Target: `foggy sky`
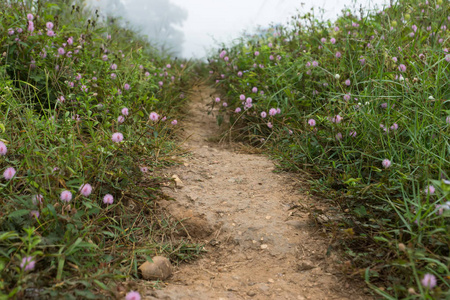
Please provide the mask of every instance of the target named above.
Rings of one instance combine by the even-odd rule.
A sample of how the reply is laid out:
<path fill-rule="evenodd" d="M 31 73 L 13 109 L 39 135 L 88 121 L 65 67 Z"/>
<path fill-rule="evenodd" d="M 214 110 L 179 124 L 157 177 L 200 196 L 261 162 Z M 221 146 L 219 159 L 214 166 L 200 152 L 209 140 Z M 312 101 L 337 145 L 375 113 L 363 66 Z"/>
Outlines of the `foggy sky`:
<path fill-rule="evenodd" d="M 138 30 L 144 35 L 148 36 L 149 40 L 163 50 L 166 50 L 173 54 L 178 55 L 182 54 L 182 48 L 184 40 L 184 33 L 181 29 L 183 22 L 187 19 L 188 15 L 186 10 L 167 0 L 87 0 L 92 6 L 100 8 L 100 13 L 122 17 L 124 21 L 129 22 L 132 28 Z"/>
<path fill-rule="evenodd" d="M 267 26 L 272 23 L 280 23 L 285 24 L 292 15 L 296 14 L 297 10 L 303 13 L 308 12 L 313 5 L 317 8 L 324 8 L 325 12 L 324 19 L 334 19 L 346 5 L 353 6 L 354 0 L 230 0 L 222 1 L 212 0 L 88 0 L 117 15 L 122 16 L 132 24 L 141 28 L 143 33 L 148 35 L 152 39 L 161 44 L 165 43 L 167 48 L 173 49 L 176 54 L 182 53 L 185 58 L 194 57 L 199 58 L 207 55 L 207 51 L 223 42 L 228 43 L 234 38 L 238 38 L 244 30 L 250 31 L 258 25 Z M 372 7 L 376 4 L 380 7 L 390 1 L 387 0 L 357 0 L 357 8 L 361 4 L 365 7 Z"/>

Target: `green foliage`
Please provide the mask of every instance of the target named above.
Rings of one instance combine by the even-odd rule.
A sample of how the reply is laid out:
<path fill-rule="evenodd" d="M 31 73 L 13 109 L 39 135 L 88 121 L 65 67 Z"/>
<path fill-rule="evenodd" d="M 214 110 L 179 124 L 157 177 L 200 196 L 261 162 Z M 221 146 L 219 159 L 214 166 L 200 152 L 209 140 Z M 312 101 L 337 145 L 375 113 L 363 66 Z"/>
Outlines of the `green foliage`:
<path fill-rule="evenodd" d="M 211 79 L 222 93 L 221 114 L 229 114 L 233 130 L 256 146 L 267 146 L 282 168 L 293 170 L 308 170 L 313 176 L 311 191 L 335 199 L 345 213 L 345 218 L 329 225 L 331 231 L 336 232 L 354 267 L 379 294 L 395 298 L 426 299 L 450 297 L 449 284 L 450 199 L 448 194 L 450 170 L 449 156 L 450 102 L 448 41 L 450 22 L 448 15 L 450 8 L 448 1 L 400 1 L 377 12 L 344 10 L 334 24 L 317 19 L 313 13 L 296 16 L 287 26 L 275 26 L 252 36 L 247 36 L 210 58 Z M 437 277 L 437 286 L 428 290 L 421 281 L 427 272 Z"/>
<path fill-rule="evenodd" d="M 100 298 L 115 295 L 114 280 L 120 280 L 128 276 L 137 276 L 137 266 L 147 258 L 160 253 L 170 256 L 173 261 L 187 260 L 201 253 L 201 246 L 180 241 L 168 243 L 164 234 L 175 226 L 162 221 L 160 216 L 155 214 L 155 201 L 159 195 L 158 188 L 163 179 L 153 176 L 153 170 L 172 163 L 169 158 L 177 148 L 173 138 L 176 126 L 171 124 L 185 103 L 183 92 L 187 87 L 191 62 L 181 65 L 153 49 L 150 44 L 131 31 L 115 25 L 114 20 L 83 10 L 83 2 L 68 6 L 67 1 L 12 1 L 0 2 L 0 54 L 0 140 L 7 148 L 7 155 L 0 155 L 0 170 L 2 174 L 10 167 L 17 171 L 12 179 L 0 178 L 0 267 L 1 271 L 0 298 L 22 298 L 35 295 L 40 299 L 65 297 Z M 113 133 L 123 133 L 124 141 L 112 142 Z M 62 191 L 69 191 L 73 197 L 70 201 L 63 201 Z M 26 14 L 32 14 L 34 29 L 30 30 Z M 113 204 L 106 204 L 103 200 L 107 193 L 113 197 Z M 155 122 L 149 119 L 150 112 L 156 112 L 160 117 Z M 92 192 L 81 192 L 84 183 L 92 186 Z M 22 263 L 28 257 L 34 265 Z"/>

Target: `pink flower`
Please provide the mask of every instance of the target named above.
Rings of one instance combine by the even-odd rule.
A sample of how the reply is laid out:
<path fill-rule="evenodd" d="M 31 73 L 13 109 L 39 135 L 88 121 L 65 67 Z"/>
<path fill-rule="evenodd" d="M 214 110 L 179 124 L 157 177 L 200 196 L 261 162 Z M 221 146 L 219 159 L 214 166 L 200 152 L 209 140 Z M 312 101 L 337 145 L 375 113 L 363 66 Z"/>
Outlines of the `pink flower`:
<path fill-rule="evenodd" d="M 336 140 L 341 140 L 343 136 L 342 135 L 341 133 L 337 133 L 336 136 Z"/>
<path fill-rule="evenodd" d="M 67 42 L 69 45 L 73 45 L 73 41 L 74 43 L 73 37 L 69 37 L 67 40 Z"/>
<path fill-rule="evenodd" d="M 435 276 L 433 274 L 427 273 L 426 273 L 423 278 L 421 282 L 423 286 L 430 289 L 434 288 L 437 284 L 437 280 Z"/>
<path fill-rule="evenodd" d="M 381 106 L 381 108 L 387 108 L 387 103 L 383 103 L 379 106 Z"/>
<path fill-rule="evenodd" d="M 14 30 L 10 28 L 9 30 L 8 28 L 8 33 L 9 35 L 13 35 L 14 34 Z"/>
<path fill-rule="evenodd" d="M 390 167 L 391 165 L 391 161 L 388 159 L 384 159 L 382 162 L 382 166 L 386 169 Z"/>
<path fill-rule="evenodd" d="M 357 135 L 356 131 L 352 131 L 348 134 L 352 137 L 356 137 Z"/>
<path fill-rule="evenodd" d="M 39 194 L 35 195 L 32 196 L 32 201 L 33 205 L 35 205 L 42 204 L 43 200 L 43 195 Z"/>
<path fill-rule="evenodd" d="M 240 100 L 243 101 L 244 101 L 246 97 L 244 96 L 246 95 L 241 94 L 240 96 Z"/>
<path fill-rule="evenodd" d="M 31 21 L 28 21 L 28 29 L 27 27 L 28 31 L 33 32 L 34 30 L 34 25 L 33 21 L 29 20 Z"/>
<path fill-rule="evenodd" d="M 273 128 L 273 124 L 270 122 L 267 123 L 268 128 L 271 128 L 269 129 Z"/>
<path fill-rule="evenodd" d="M 313 61 L 312 64 L 313 67 L 318 67 L 319 63 L 317 61 Z"/>
<path fill-rule="evenodd" d="M 336 52 L 335 57 L 338 58 L 339 58 L 343 55 L 339 52 L 340 51 Z"/>
<path fill-rule="evenodd" d="M 28 15 L 27 13 L 27 19 L 30 21 L 32 21 L 34 18 L 33 14 L 29 13 Z"/>
<path fill-rule="evenodd" d="M 277 109 L 273 108 L 272 107 L 269 111 L 269 115 L 271 116 L 275 116 L 277 113 Z"/>
<path fill-rule="evenodd" d="M 344 100 L 349 101 L 351 98 L 350 94 L 345 94 L 344 96 Z"/>
<path fill-rule="evenodd" d="M 130 292 L 126 294 L 125 300 L 141 300 L 141 297 L 139 293 L 135 291 L 130 291 Z"/>
<path fill-rule="evenodd" d="M 48 30 L 47 32 L 47 36 L 52 37 L 56 36 L 55 35 L 54 31 L 52 30 Z"/>
<path fill-rule="evenodd" d="M 48 30 L 52 30 L 54 26 L 52 22 L 48 22 L 46 23 L 46 27 Z"/>
<path fill-rule="evenodd" d="M 332 118 L 332 122 L 337 124 L 341 122 L 343 119 L 344 118 L 339 115 L 336 115 L 336 116 Z"/>
<path fill-rule="evenodd" d="M 64 55 L 65 53 L 65 52 L 64 48 L 60 47 L 58 50 L 58 54 L 60 55 Z"/>
<path fill-rule="evenodd" d="M 392 130 L 397 130 L 399 126 L 397 125 L 399 124 L 395 123 L 389 128 Z"/>
<path fill-rule="evenodd" d="M 450 116 L 447 116 L 446 119 L 446 123 L 449 124 L 450 124 Z"/>
<path fill-rule="evenodd" d="M 267 116 L 267 113 L 263 111 L 262 113 L 261 111 L 261 117 L 264 118 Z"/>
<path fill-rule="evenodd" d="M 235 113 L 240 113 L 241 112 L 241 108 L 239 107 L 238 106 L 235 110 Z"/>
<path fill-rule="evenodd" d="M 110 67 L 111 70 L 116 70 L 117 69 L 117 65 L 116 64 L 112 64 Z"/>
<path fill-rule="evenodd" d="M 102 58 L 103 61 L 107 61 L 108 60 L 108 56 L 107 55 L 103 55 Z"/>
<path fill-rule="evenodd" d="M 34 269 L 35 268 L 35 264 L 36 262 L 34 261 L 32 256 L 27 256 L 23 258 L 20 264 L 20 267 L 26 271 L 29 271 Z"/>
<path fill-rule="evenodd" d="M 227 107 L 228 105 L 225 101 L 223 104 L 223 107 Z"/>
<path fill-rule="evenodd" d="M 0 142 L 0 155 L 4 155 L 2 156 L 6 155 L 7 151 L 7 148 L 5 144 L 1 141 Z"/>
<path fill-rule="evenodd" d="M 260 52 L 259 54 L 259 51 L 255 51 L 254 54 L 255 56 L 259 56 Z"/>
<path fill-rule="evenodd" d="M 252 90 L 253 93 L 257 93 L 258 90 L 257 87 L 253 87 Z"/>
<path fill-rule="evenodd" d="M 220 58 L 224 58 L 227 53 L 224 49 L 220 54 L 219 56 Z"/>
<path fill-rule="evenodd" d="M 237 74 L 238 77 L 242 77 L 243 75 L 242 71 L 239 71 Z"/>
<path fill-rule="evenodd" d="M 174 120 L 172 121 L 171 122 L 172 125 L 177 125 L 177 120 Z"/>
<path fill-rule="evenodd" d="M 405 72 L 406 70 L 406 66 L 404 64 L 400 64 L 398 68 L 400 72 Z"/>
<path fill-rule="evenodd" d="M 124 116 L 119 116 L 117 120 L 118 120 L 118 123 L 123 123 L 125 120 Z"/>
<path fill-rule="evenodd" d="M 316 121 L 314 119 L 310 119 L 309 118 L 308 123 L 311 127 L 314 127 L 316 125 Z"/>
<path fill-rule="evenodd" d="M 124 138 L 122 133 L 118 132 L 117 132 L 113 134 L 112 137 L 112 141 L 117 143 L 122 142 Z"/>
<path fill-rule="evenodd" d="M 110 194 L 106 194 L 103 199 L 103 203 L 108 204 L 113 204 L 114 199 L 112 195 Z"/>
<path fill-rule="evenodd" d="M 159 119 L 159 115 L 155 112 L 151 112 L 149 116 L 149 118 L 150 120 L 155 122 Z"/>
<path fill-rule="evenodd" d="M 14 176 L 16 174 L 16 170 L 12 167 L 7 168 L 4 172 L 3 175 L 6 180 L 11 180 Z"/>
<path fill-rule="evenodd" d="M 360 58 L 360 60 L 359 61 L 361 65 L 364 65 L 365 63 L 365 59 L 364 58 Z"/>
<path fill-rule="evenodd" d="M 144 73 L 146 74 L 143 74 L 147 77 L 151 75 L 150 74 L 147 70 L 147 72 Z"/>
<path fill-rule="evenodd" d="M 335 38 L 331 38 L 330 41 L 333 45 L 334 44 L 336 43 L 336 39 Z"/>
<path fill-rule="evenodd" d="M 218 103 L 222 100 L 218 97 L 216 99 L 215 97 L 215 102 Z"/>
<path fill-rule="evenodd" d="M 448 62 L 450 62 L 450 54 L 448 54 L 445 56 L 445 60 Z"/>
<path fill-rule="evenodd" d="M 60 195 L 60 199 L 65 202 L 70 202 L 72 198 L 72 193 L 70 191 L 66 190 L 64 190 Z"/>
<path fill-rule="evenodd" d="M 30 211 L 30 217 L 34 219 L 34 218 L 38 219 L 40 215 L 39 211 L 35 210 L 31 210 L 33 211 Z"/>
<path fill-rule="evenodd" d="M 92 192 L 92 186 L 89 184 L 88 183 L 81 185 L 81 186 L 79 190 L 80 192 L 83 196 L 88 197 Z"/>
<path fill-rule="evenodd" d="M 435 192 L 435 187 L 432 185 L 428 185 L 425 189 L 424 191 L 426 195 L 427 194 L 428 196 L 428 194 L 433 195 Z"/>
<path fill-rule="evenodd" d="M 114 73 L 111 73 L 110 77 L 111 75 L 111 79 L 116 79 L 117 77 L 118 76 Z"/>
<path fill-rule="evenodd" d="M 350 79 L 348 79 L 345 81 L 345 85 L 350 86 L 351 82 Z"/>
<path fill-rule="evenodd" d="M 126 83 L 124 86 L 125 91 L 126 90 L 129 90 L 131 88 L 129 84 Z"/>

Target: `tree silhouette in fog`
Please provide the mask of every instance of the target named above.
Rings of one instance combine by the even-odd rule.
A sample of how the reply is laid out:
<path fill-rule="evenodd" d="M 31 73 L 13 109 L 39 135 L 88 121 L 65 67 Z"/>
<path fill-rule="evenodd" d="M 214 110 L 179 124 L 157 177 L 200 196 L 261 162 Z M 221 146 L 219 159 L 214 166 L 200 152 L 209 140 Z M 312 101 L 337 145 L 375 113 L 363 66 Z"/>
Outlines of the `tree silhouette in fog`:
<path fill-rule="evenodd" d="M 122 17 L 124 21 L 130 24 L 133 28 L 137 29 L 143 34 L 147 36 L 152 43 L 162 50 L 175 54 L 181 54 L 182 50 L 182 44 L 184 40 L 184 34 L 181 30 L 183 23 L 187 18 L 188 14 L 186 10 L 175 5 L 168 0 L 89 0 L 88 2 L 94 7 L 98 7 L 102 12 L 114 17 Z"/>

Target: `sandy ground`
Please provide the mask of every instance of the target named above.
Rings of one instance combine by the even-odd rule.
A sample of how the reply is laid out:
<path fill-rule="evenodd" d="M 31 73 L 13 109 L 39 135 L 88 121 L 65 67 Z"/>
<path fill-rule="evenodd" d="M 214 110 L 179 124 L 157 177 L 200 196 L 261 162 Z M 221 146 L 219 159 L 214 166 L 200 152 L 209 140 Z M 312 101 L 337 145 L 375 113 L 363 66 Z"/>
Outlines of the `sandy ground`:
<path fill-rule="evenodd" d="M 372 299 L 363 283 L 350 281 L 342 276 L 337 268 L 335 255 L 327 256 L 328 242 L 309 218 L 307 210 L 297 207 L 306 207 L 314 200 L 298 191 L 298 175 L 274 172 L 274 164 L 266 156 L 243 153 L 235 145 L 221 145 L 210 141 L 218 132 L 215 117 L 206 114 L 207 104 L 211 99 L 212 90 L 203 86 L 194 90 L 188 118 L 180 124 L 184 129 L 183 135 L 188 139 L 184 146 L 193 154 L 181 165 L 164 171 L 166 176 L 178 175 L 184 185 L 180 188 L 167 187 L 162 190 L 177 201 L 163 201 L 162 205 L 177 219 L 181 220 L 189 233 L 188 238 L 204 243 L 208 252 L 199 259 L 189 264 L 184 264 L 176 268 L 173 276 L 166 281 L 164 289 L 149 291 L 142 299 L 351 299 Z"/>

